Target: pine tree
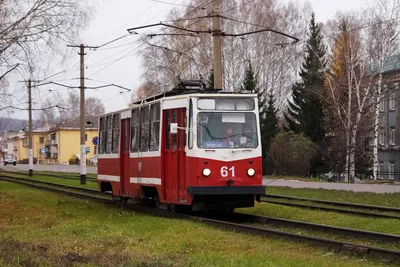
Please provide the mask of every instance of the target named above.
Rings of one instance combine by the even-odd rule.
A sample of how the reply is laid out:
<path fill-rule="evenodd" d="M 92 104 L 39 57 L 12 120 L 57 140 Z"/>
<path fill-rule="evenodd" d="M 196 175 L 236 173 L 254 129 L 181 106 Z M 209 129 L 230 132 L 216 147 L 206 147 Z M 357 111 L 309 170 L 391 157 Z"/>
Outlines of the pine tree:
<path fill-rule="evenodd" d="M 275 101 L 273 91 L 272 93 L 272 89 L 268 94 L 268 99 L 266 108 L 264 113 L 261 119 L 262 120 L 261 127 L 262 142 L 263 154 L 263 158 L 266 158 L 269 153 L 271 146 L 272 140 L 276 135 L 278 133 L 279 129 L 277 114 L 277 110 L 275 106 Z"/>
<path fill-rule="evenodd" d="M 306 49 L 306 54 L 300 72 L 301 81 L 293 85 L 292 90 L 292 101 L 289 101 L 289 106 L 287 111 L 284 115 L 288 125 L 285 130 L 290 130 L 296 133 L 301 133 L 308 137 L 319 146 L 323 146 L 325 135 L 323 126 L 324 116 L 321 97 L 324 90 L 324 71 L 327 65 L 325 61 L 326 49 L 322 41 L 322 36 L 320 27 L 315 22 L 314 12 L 311 18 Z"/>
<path fill-rule="evenodd" d="M 253 69 L 251 62 L 250 61 L 247 67 L 246 67 L 243 81 L 241 87 L 241 91 L 244 92 L 249 92 L 252 94 L 257 94 L 259 110 L 260 114 L 263 112 L 266 101 L 264 94 L 265 90 L 261 87 L 258 86 L 258 75 Z"/>
<path fill-rule="evenodd" d="M 207 89 L 214 89 L 214 70 L 212 69 L 208 78 L 208 82 L 207 80 L 208 85 Z"/>
<path fill-rule="evenodd" d="M 309 37 L 307 44 L 306 55 L 299 74 L 302 80 L 294 85 L 292 88 L 292 101 L 289 101 L 289 107 L 285 117 L 288 123 L 289 129 L 296 133 L 302 133 L 309 137 L 314 142 L 318 143 L 324 138 L 323 123 L 323 115 L 322 102 L 320 98 L 323 92 L 324 80 L 324 70 L 326 67 L 325 59 L 326 49 L 322 42 L 322 36 L 320 27 L 316 24 L 314 15 L 313 13 L 310 23 L 309 32 Z"/>

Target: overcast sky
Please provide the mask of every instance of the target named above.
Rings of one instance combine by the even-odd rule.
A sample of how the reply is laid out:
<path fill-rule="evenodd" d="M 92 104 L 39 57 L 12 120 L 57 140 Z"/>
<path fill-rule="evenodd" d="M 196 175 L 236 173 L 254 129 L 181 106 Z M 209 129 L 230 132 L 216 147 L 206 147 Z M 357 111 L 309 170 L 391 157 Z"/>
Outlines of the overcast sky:
<path fill-rule="evenodd" d="M 150 0 L 97 0 L 97 10 L 90 24 L 82 34 L 82 40 L 84 44 L 96 46 L 127 34 L 127 28 L 154 23 L 164 20 L 169 10 L 176 6 L 154 2 Z M 140 37 L 134 36 L 129 36 L 96 51 L 87 50 L 85 76 L 93 80 L 85 82 L 87 86 L 105 85 L 101 81 L 117 84 L 128 88 L 133 89 L 141 84 L 141 61 L 137 53 L 140 48 L 135 42 Z M 366 0 L 310 0 L 318 21 L 325 22 L 333 17 L 339 11 L 345 11 L 356 10 L 365 4 Z M 120 94 L 120 89 L 112 87 L 94 91 L 86 90 L 86 96 L 97 96 L 103 101 L 107 112 L 125 108 L 130 100 L 131 93 Z M 58 81 L 73 86 L 79 86 L 79 80 L 69 80 L 79 77 L 79 56 L 74 52 L 69 63 L 62 67 L 55 63 L 52 73 L 65 69 L 71 69 L 67 72 L 56 76 L 49 80 Z M 41 88 L 41 93 L 36 92 L 36 103 L 50 95 L 45 88 Z M 27 111 L 15 112 L 11 117 L 22 118 L 27 118 Z M 165 2 L 176 3 L 186 3 L 182 0 L 165 0 Z M 54 87 L 53 90 L 65 90 L 65 88 Z M 301 3 L 305 0 L 297 0 Z"/>

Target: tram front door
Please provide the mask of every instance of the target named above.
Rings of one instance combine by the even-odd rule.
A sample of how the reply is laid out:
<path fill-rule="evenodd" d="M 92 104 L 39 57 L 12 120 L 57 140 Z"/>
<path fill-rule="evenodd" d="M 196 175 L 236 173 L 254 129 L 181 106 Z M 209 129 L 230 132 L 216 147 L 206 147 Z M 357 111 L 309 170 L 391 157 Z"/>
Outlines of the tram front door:
<path fill-rule="evenodd" d="M 175 109 L 169 109 L 163 111 L 163 164 L 163 173 L 164 195 L 165 201 L 178 202 L 184 197 L 185 183 L 185 139 L 186 132 L 184 128 L 186 124 L 185 108 L 179 108 Z M 178 123 L 178 128 L 177 133 L 170 133 L 170 123 Z"/>

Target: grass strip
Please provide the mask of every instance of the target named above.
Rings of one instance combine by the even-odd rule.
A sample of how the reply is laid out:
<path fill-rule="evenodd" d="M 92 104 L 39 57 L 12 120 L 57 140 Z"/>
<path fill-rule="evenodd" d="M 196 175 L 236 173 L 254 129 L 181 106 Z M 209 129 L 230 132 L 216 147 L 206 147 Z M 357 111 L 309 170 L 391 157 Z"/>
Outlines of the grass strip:
<path fill-rule="evenodd" d="M 382 194 L 366 192 L 357 192 L 342 190 L 311 189 L 307 188 L 293 188 L 287 187 L 267 186 L 266 193 L 291 196 L 325 200 L 356 203 L 383 206 L 400 207 L 400 193 L 384 193 Z"/>
<path fill-rule="evenodd" d="M 285 240 L 269 239 L 221 230 L 199 223 L 177 219 L 160 218 L 138 213 L 108 205 L 73 198 L 34 189 L 28 187 L 7 182 L 0 182 L 0 198 L 2 205 L 0 212 L 0 265 L 11 266 L 258 266 L 386 266 L 383 263 L 341 255 Z"/>
<path fill-rule="evenodd" d="M 350 228 L 369 231 L 400 235 L 399 220 L 397 219 L 370 218 L 325 211 L 311 210 L 268 203 L 256 203 L 254 208 L 237 209 L 237 211 L 256 215 L 274 217 L 299 221 L 342 227 Z"/>

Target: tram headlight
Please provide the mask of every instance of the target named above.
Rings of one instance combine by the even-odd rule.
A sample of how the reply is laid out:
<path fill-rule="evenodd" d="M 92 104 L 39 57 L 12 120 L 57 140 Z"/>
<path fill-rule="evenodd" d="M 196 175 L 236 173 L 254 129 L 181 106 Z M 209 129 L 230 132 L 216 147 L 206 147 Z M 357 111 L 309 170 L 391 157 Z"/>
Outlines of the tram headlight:
<path fill-rule="evenodd" d="M 255 170 L 253 168 L 249 168 L 247 171 L 248 176 L 252 177 L 253 176 L 255 175 Z"/>
<path fill-rule="evenodd" d="M 203 172 L 202 172 L 205 177 L 207 177 L 211 174 L 211 170 L 207 168 L 203 169 Z"/>

